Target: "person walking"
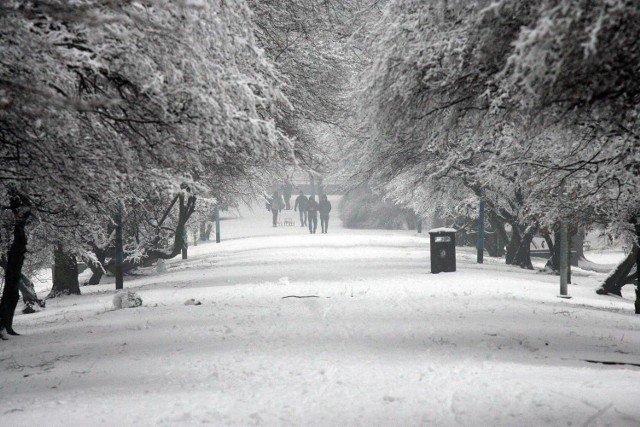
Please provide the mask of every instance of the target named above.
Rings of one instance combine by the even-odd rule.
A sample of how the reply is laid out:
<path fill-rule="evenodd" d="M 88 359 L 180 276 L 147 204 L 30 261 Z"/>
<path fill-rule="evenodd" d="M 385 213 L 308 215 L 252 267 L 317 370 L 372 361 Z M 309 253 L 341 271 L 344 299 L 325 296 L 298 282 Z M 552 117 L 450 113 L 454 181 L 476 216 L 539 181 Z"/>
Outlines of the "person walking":
<path fill-rule="evenodd" d="M 272 213 L 273 227 L 277 227 L 278 214 L 282 209 L 284 207 L 284 203 L 279 193 L 275 190 L 271 199 L 270 208 Z"/>
<path fill-rule="evenodd" d="M 283 192 L 285 207 L 286 211 L 291 209 L 290 204 L 290 200 L 292 195 L 293 187 L 291 183 L 287 180 L 284 184 L 283 187 Z"/>
<path fill-rule="evenodd" d="M 309 201 L 307 197 L 300 191 L 298 196 L 295 201 L 294 207 L 294 211 L 299 211 L 301 227 L 307 226 L 307 214 Z"/>
<path fill-rule="evenodd" d="M 322 195 L 320 198 L 320 201 L 318 205 L 318 209 L 320 214 L 321 229 L 321 233 L 326 234 L 328 230 L 329 214 L 332 208 L 331 204 L 328 200 L 326 195 Z"/>
<path fill-rule="evenodd" d="M 311 234 L 315 234 L 317 227 L 317 222 L 318 204 L 315 200 L 315 196 L 310 196 L 308 206 L 308 222 L 309 230 Z"/>

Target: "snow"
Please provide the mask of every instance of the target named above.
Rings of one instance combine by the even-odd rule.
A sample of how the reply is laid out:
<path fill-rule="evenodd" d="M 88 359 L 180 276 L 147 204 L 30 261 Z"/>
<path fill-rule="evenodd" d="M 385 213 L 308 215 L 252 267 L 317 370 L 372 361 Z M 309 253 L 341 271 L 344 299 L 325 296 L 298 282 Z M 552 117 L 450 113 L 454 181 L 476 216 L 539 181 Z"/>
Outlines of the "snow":
<path fill-rule="evenodd" d="M 457 231 L 456 229 L 452 228 L 440 227 L 442 228 L 437 228 L 429 230 L 430 235 L 431 234 L 442 233 L 456 233 Z"/>
<path fill-rule="evenodd" d="M 345 230 L 340 226 L 337 213 L 333 213 L 328 234 L 310 235 L 305 227 L 271 227 L 270 214 L 261 208 L 222 221 L 223 240 L 189 247 L 189 260 L 168 260 L 166 274 L 149 267 L 143 275 L 125 278 L 125 287 L 141 295 L 143 306 L 112 311 L 113 283 L 81 288 L 84 294 L 49 300 L 45 311 L 28 315 L 17 314 L 14 327 L 24 335 L 0 343 L 0 411 L 3 426 L 42 425 L 44 419 L 47 426 L 210 425 L 293 425 L 316 426 L 343 425 L 601 425 L 634 426 L 640 424 L 640 409 L 637 402 L 640 368 L 632 365 L 606 365 L 585 360 L 640 364 L 640 316 L 635 315 L 629 290 L 622 299 L 597 295 L 594 291 L 605 274 L 581 269 L 570 288 L 571 300 L 558 299 L 558 277 L 504 265 L 502 260 L 485 256 L 485 264 L 476 264 L 474 248 L 457 248 L 457 273 L 430 274 L 428 236 L 406 231 Z M 185 305 L 192 298 L 202 305 Z"/>

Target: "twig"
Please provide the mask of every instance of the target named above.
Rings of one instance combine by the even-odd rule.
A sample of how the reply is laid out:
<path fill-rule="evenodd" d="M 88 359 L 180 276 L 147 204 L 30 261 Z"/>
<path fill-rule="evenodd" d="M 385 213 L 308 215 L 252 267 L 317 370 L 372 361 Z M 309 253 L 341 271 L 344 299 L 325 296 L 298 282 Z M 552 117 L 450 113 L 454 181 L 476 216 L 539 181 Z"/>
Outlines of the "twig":
<path fill-rule="evenodd" d="M 282 297 L 282 299 L 289 298 L 300 298 L 298 299 L 305 298 L 319 298 L 319 296 L 317 295 L 304 295 L 300 296 L 296 295 L 288 295 L 290 296 L 286 296 Z"/>

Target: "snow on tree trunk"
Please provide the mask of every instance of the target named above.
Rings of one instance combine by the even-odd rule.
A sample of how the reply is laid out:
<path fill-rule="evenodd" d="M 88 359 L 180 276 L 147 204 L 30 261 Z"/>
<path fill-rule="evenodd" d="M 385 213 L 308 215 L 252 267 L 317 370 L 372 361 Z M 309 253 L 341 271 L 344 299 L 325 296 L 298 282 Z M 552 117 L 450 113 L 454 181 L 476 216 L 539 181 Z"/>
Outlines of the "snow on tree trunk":
<path fill-rule="evenodd" d="M 87 264 L 91 271 L 92 275 L 88 281 L 88 285 L 95 285 L 99 284 L 102 277 L 104 273 L 103 268 L 106 262 L 106 251 L 94 245 L 93 251 L 96 257 L 95 261 L 93 260 L 88 260 Z"/>

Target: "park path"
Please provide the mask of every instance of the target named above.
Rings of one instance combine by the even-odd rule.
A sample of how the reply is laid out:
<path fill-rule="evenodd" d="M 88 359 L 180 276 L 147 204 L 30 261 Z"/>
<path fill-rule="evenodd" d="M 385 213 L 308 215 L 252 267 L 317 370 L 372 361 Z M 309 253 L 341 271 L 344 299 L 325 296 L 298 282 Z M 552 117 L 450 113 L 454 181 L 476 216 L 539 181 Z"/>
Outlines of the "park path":
<path fill-rule="evenodd" d="M 463 425 L 639 425 L 640 411 L 635 403 L 640 370 L 632 364 L 640 362 L 640 322 L 632 313 L 633 301 L 598 296 L 592 291 L 600 278 L 597 274 L 582 273 L 571 288 L 573 300 L 558 300 L 556 277 L 510 267 L 490 258 L 478 266 L 473 250 L 459 249 L 457 273 L 429 274 L 428 239 L 409 231 L 346 230 L 334 219 L 328 235 L 311 235 L 300 227 L 271 228 L 267 211 L 254 210 L 223 222 L 223 240 L 190 247 L 188 260 L 170 260 L 165 274 L 148 270 L 124 283 L 143 298 L 143 307 L 111 311 L 112 283 L 83 289 L 84 295 L 50 301 L 43 313 L 16 317 L 16 325 L 25 335 L 0 345 L 0 382 L 3 392 L 0 408 L 4 426 L 30 425 L 46 419 L 48 425 L 274 425 L 320 426 Z M 612 361 L 629 364 L 605 365 L 588 361 Z M 202 305 L 184 305 L 191 297 Z"/>

